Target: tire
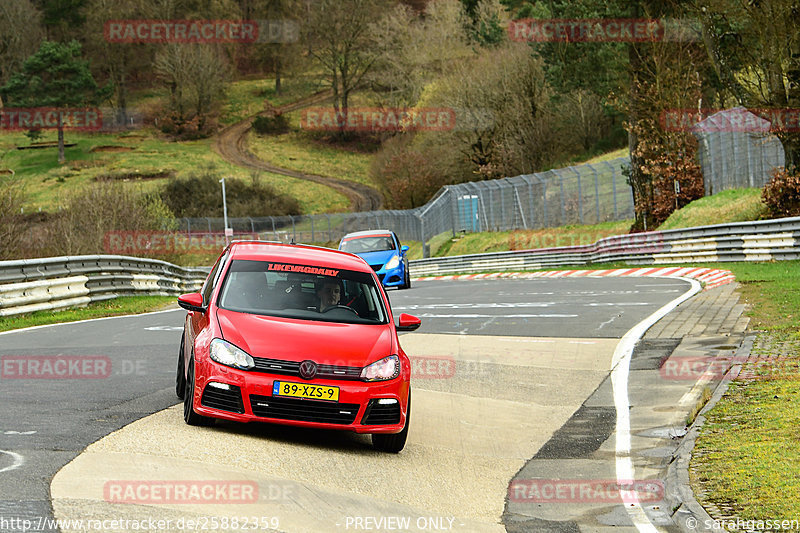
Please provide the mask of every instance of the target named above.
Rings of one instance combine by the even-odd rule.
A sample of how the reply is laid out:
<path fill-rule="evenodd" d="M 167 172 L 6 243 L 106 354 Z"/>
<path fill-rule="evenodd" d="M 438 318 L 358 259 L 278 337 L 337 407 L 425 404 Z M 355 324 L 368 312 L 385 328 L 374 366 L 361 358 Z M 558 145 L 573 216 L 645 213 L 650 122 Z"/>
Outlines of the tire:
<path fill-rule="evenodd" d="M 213 424 L 214 420 L 213 418 L 200 415 L 195 412 L 193 406 L 195 381 L 194 366 L 194 361 L 190 360 L 186 381 L 186 385 L 184 395 L 184 419 L 187 424 L 193 426 L 207 426 Z"/>
<path fill-rule="evenodd" d="M 182 335 L 177 365 L 176 378 L 176 394 L 179 399 L 183 400 L 186 387 L 186 379 L 184 373 L 184 362 L 185 340 L 185 335 Z"/>
<path fill-rule="evenodd" d="M 396 434 L 372 434 L 372 443 L 374 448 L 379 451 L 390 453 L 399 453 L 405 446 L 407 439 L 411 415 L 411 394 L 409 390 L 406 421 L 403 430 Z"/>
<path fill-rule="evenodd" d="M 410 289 L 411 287 L 411 283 L 410 274 L 407 262 L 404 271 L 404 284 L 402 288 L 405 289 Z"/>

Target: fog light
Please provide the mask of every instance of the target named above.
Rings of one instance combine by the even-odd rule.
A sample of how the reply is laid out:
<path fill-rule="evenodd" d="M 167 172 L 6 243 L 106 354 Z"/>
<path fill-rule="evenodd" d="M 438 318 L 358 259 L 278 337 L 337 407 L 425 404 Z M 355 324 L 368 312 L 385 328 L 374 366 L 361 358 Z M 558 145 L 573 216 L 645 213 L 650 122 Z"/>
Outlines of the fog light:
<path fill-rule="evenodd" d="M 231 390 L 231 386 L 227 384 L 215 382 L 211 382 L 207 385 L 210 387 L 223 390 Z"/>

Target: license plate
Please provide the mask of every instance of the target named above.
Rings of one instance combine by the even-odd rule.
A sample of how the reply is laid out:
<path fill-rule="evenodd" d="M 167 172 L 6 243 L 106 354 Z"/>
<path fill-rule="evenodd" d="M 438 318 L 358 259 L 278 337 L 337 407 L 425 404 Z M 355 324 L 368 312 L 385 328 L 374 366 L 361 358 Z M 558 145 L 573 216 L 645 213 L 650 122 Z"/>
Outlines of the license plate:
<path fill-rule="evenodd" d="M 273 396 L 283 396 L 334 401 L 338 402 L 339 396 L 339 387 L 322 386 L 309 384 L 275 381 L 273 384 Z"/>

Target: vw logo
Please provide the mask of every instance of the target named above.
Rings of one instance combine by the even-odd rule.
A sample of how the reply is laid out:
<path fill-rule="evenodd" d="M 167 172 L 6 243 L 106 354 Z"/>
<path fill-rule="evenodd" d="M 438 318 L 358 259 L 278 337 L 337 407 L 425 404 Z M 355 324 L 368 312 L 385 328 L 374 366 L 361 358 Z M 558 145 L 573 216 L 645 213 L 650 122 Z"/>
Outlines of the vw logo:
<path fill-rule="evenodd" d="M 309 360 L 305 360 L 300 364 L 299 371 L 300 376 L 304 379 L 311 380 L 316 376 L 317 372 L 317 366 L 315 362 Z"/>

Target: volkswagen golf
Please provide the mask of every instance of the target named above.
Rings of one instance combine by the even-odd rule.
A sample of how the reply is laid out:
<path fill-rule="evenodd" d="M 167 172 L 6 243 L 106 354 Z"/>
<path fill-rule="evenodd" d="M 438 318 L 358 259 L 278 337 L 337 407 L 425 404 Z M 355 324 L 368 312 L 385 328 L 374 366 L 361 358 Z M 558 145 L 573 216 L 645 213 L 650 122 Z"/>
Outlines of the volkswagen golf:
<path fill-rule="evenodd" d="M 421 325 L 418 318 L 402 313 L 396 325 L 388 300 L 375 271 L 360 257 L 341 251 L 302 245 L 259 242 L 234 242 L 222 252 L 200 292 L 180 296 L 178 302 L 187 312 L 178 360 L 176 393 L 184 402 L 184 421 L 191 425 L 207 425 L 215 419 L 249 422 L 256 421 L 320 428 L 347 430 L 371 434 L 374 448 L 396 453 L 404 449 L 411 413 L 410 363 L 399 342 L 397 331 L 413 331 Z"/>

